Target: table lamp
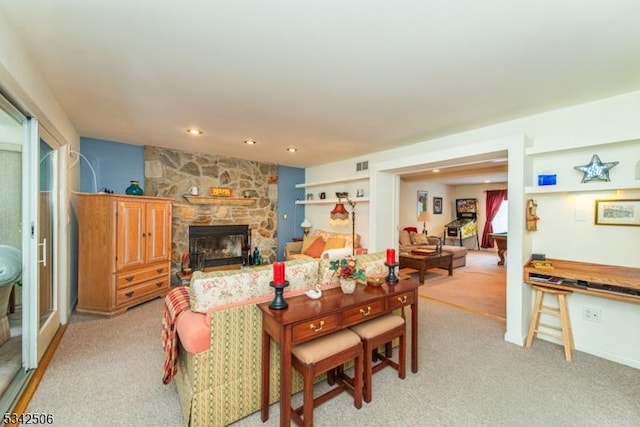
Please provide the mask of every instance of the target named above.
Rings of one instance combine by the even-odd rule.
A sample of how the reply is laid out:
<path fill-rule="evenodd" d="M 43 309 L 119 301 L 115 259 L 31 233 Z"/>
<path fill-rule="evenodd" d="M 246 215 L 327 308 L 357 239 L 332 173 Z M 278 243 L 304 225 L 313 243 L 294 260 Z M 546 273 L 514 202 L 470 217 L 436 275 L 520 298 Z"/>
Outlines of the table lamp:
<path fill-rule="evenodd" d="M 419 215 L 417 219 L 423 222 L 423 228 L 422 233 L 424 234 L 428 234 L 426 228 L 426 222 L 430 221 L 431 217 L 430 213 L 429 213 L 426 211 L 422 211 Z"/>
<path fill-rule="evenodd" d="M 303 229 L 304 236 L 307 236 L 309 233 L 310 229 L 312 226 L 311 222 L 310 222 L 306 217 L 300 225 Z"/>

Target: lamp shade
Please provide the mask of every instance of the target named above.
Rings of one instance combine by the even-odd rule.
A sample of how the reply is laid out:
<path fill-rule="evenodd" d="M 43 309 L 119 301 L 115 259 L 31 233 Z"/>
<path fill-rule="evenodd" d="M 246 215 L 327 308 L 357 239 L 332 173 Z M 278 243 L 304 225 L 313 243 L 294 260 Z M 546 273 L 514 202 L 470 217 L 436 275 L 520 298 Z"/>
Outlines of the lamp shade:
<path fill-rule="evenodd" d="M 422 211 L 419 215 L 417 219 L 417 220 L 422 222 L 426 222 L 430 221 L 431 217 L 431 214 L 427 211 Z"/>
<path fill-rule="evenodd" d="M 329 222 L 333 225 L 348 225 L 349 221 L 349 215 L 343 203 L 337 203 L 333 209 L 330 213 L 330 218 Z"/>
<path fill-rule="evenodd" d="M 310 228 L 312 227 L 312 223 L 306 218 L 304 218 L 303 222 L 299 225 L 303 228 Z"/>

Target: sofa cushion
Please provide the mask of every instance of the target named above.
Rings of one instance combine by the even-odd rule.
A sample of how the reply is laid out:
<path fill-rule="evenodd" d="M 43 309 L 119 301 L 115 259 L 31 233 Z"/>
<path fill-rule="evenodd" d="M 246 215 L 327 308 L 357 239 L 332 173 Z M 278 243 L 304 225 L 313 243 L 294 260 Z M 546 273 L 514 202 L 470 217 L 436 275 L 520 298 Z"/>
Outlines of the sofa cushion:
<path fill-rule="evenodd" d="M 304 254 L 314 258 L 319 258 L 323 251 L 325 247 L 325 242 L 322 238 L 318 238 L 314 240 L 314 242 L 302 253 Z"/>
<path fill-rule="evenodd" d="M 351 234 L 341 234 L 318 229 L 314 231 L 314 236 L 320 236 L 326 241 L 332 237 L 340 237 L 345 239 L 344 247 L 354 247 L 353 243 L 353 239 Z M 355 233 L 355 247 L 358 247 L 360 244 L 360 235 Z"/>
<path fill-rule="evenodd" d="M 304 253 L 320 236 L 315 236 L 317 235 L 310 236 L 308 235 L 303 237 L 302 245 L 300 251 L 301 254 L 305 254 Z"/>
<path fill-rule="evenodd" d="M 331 249 L 336 249 L 345 248 L 345 239 L 341 237 L 330 237 L 328 240 L 327 238 L 324 248 L 325 251 Z"/>

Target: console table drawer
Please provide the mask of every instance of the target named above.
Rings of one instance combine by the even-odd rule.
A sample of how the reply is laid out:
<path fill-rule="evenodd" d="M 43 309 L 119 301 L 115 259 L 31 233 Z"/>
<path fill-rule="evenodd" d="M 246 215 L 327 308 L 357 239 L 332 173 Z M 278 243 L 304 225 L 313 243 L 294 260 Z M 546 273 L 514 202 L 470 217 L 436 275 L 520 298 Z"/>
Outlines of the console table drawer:
<path fill-rule="evenodd" d="M 367 318 L 372 318 L 386 311 L 385 308 L 385 300 L 377 300 L 345 311 L 343 315 L 345 325 L 349 325 L 360 322 Z"/>
<path fill-rule="evenodd" d="M 395 309 L 403 307 L 407 305 L 413 304 L 415 301 L 415 292 L 408 292 L 400 295 L 394 296 L 389 299 L 391 309 Z"/>
<path fill-rule="evenodd" d="M 339 326 L 339 315 L 329 315 L 317 318 L 292 326 L 292 340 L 296 343 L 306 341 L 317 336 L 325 335 L 326 333 L 336 331 Z"/>

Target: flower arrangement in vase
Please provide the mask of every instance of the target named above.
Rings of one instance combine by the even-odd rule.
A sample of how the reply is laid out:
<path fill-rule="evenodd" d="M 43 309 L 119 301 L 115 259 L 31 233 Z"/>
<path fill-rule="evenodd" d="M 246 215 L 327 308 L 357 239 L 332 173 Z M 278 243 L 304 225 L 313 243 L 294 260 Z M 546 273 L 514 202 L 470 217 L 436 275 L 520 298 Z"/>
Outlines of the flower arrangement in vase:
<path fill-rule="evenodd" d="M 330 261 L 330 270 L 334 271 L 334 275 L 339 278 L 342 290 L 344 293 L 349 294 L 355 292 L 356 281 L 366 282 L 366 274 L 364 270 L 356 267 L 356 260 L 352 257 L 345 257 L 345 258 Z"/>

